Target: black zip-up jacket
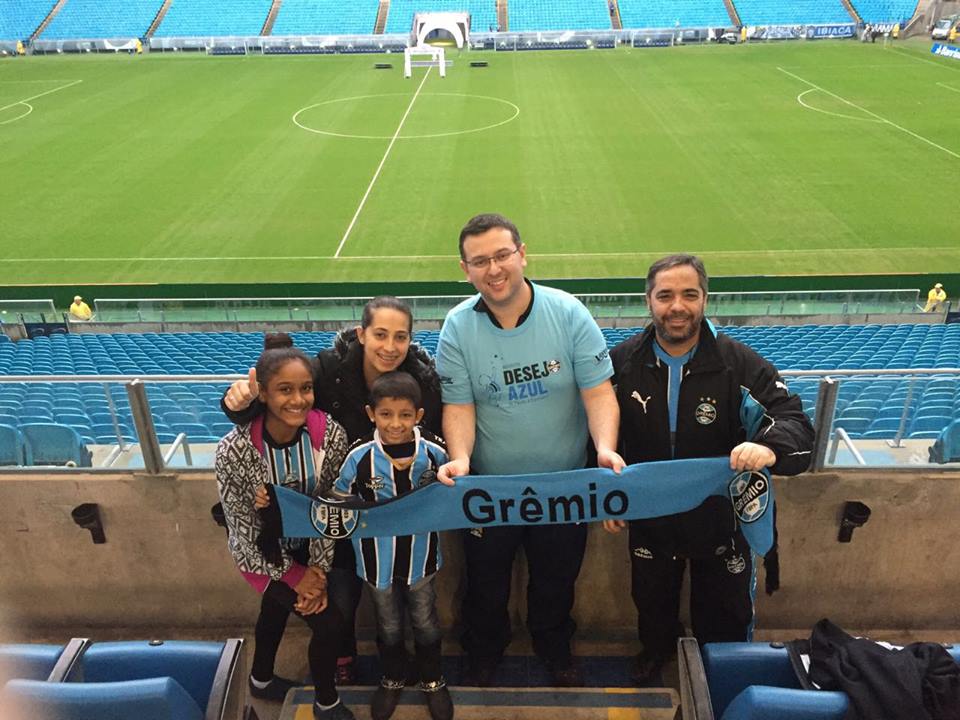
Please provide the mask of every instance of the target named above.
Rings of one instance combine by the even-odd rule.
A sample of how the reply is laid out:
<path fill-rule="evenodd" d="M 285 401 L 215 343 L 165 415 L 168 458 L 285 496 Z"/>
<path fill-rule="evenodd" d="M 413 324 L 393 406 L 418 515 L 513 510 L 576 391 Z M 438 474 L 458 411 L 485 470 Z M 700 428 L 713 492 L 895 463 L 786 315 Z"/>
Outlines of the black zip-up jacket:
<path fill-rule="evenodd" d="M 770 472 L 780 475 L 795 475 L 807 470 L 811 457 L 814 431 L 798 396 L 790 394 L 775 367 L 747 346 L 715 330 L 707 320 L 703 320 L 696 352 L 684 367 L 678 402 L 675 447 L 671 450 L 668 398 L 669 369 L 654 354 L 655 331 L 653 325 L 611 350 L 620 416 L 620 451 L 627 464 L 674 459 L 726 456 L 740 443 L 748 440 L 771 447 L 778 459 Z M 710 552 L 728 540 L 737 527 L 729 499 L 713 497 L 687 513 L 639 521 L 645 539 L 651 546 L 692 556 Z"/>
<path fill-rule="evenodd" d="M 313 360 L 314 388 L 314 407 L 327 412 L 344 428 L 351 443 L 371 433 L 373 426 L 365 410 L 368 399 L 368 391 L 363 373 L 363 348 L 356 336 L 356 330 L 351 328 L 339 332 L 332 347 L 321 351 Z M 406 357 L 397 369 L 410 373 L 421 387 L 424 416 L 420 426 L 441 437 L 441 400 L 439 380 L 431 359 L 418 345 L 411 344 Z M 256 399 L 246 410 L 235 412 L 227 409 L 222 398 L 221 408 L 230 420 L 236 424 L 247 423 L 262 411 L 262 404 Z"/>

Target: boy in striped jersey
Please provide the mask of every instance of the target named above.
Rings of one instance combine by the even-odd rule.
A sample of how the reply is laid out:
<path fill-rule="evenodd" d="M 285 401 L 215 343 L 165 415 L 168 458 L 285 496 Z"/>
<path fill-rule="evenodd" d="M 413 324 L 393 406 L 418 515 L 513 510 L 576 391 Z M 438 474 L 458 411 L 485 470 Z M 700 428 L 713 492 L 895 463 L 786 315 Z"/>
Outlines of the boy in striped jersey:
<path fill-rule="evenodd" d="M 453 704 L 441 673 L 441 629 L 436 611 L 434 579 L 441 562 L 438 532 L 414 535 L 353 539 L 357 560 L 357 574 L 368 583 L 377 616 L 379 653 L 384 674 L 371 702 L 371 717 L 375 720 L 386 720 L 393 714 L 404 686 L 406 655 L 403 636 L 405 609 L 409 609 L 414 633 L 416 664 L 432 720 L 450 720 L 453 716 Z M 443 441 L 416 426 L 424 414 L 419 383 L 407 372 L 395 371 L 381 375 L 372 385 L 366 410 L 376 428 L 373 437 L 357 442 L 347 454 L 333 492 L 338 497 L 358 496 L 367 501 L 383 501 L 397 497 L 435 479 L 437 469 L 448 460 Z"/>

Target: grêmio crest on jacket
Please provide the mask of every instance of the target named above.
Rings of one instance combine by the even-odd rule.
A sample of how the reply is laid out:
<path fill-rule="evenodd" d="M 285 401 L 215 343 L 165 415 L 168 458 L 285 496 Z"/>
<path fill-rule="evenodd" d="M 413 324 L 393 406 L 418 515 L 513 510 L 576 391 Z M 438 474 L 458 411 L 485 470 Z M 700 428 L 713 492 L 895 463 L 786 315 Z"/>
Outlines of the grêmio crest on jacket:
<path fill-rule="evenodd" d="M 339 505 L 333 500 L 328 499 L 323 502 L 315 502 L 311 504 L 310 520 L 314 528 L 324 537 L 335 540 L 349 537 L 356 529 L 359 523 L 360 512 Z"/>
<path fill-rule="evenodd" d="M 742 523 L 751 523 L 760 519 L 766 511 L 769 503 L 770 495 L 769 479 L 762 472 L 745 471 L 738 474 L 731 479 L 728 486 L 728 490 L 735 514 Z"/>

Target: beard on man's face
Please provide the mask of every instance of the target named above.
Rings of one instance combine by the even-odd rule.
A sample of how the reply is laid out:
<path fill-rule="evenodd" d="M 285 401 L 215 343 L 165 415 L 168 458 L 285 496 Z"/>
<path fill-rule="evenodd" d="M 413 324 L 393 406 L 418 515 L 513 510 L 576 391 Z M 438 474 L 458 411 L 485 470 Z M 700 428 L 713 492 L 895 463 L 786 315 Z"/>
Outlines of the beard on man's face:
<path fill-rule="evenodd" d="M 655 318 L 654 322 L 657 335 L 660 339 L 668 343 L 675 344 L 682 343 L 694 337 L 698 332 L 703 315 L 682 312 L 673 314 L 660 318 Z M 670 327 L 670 320 L 684 319 L 687 323 L 680 327 Z"/>

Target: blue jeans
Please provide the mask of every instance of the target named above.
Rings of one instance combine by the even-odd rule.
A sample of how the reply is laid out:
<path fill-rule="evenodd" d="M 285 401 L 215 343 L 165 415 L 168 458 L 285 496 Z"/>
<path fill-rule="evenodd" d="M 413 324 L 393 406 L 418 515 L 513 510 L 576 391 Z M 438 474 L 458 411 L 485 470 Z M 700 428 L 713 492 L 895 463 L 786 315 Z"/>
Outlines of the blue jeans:
<path fill-rule="evenodd" d="M 396 581 L 388 589 L 378 589 L 368 584 L 376 613 L 379 642 L 385 646 L 400 646 L 404 640 L 405 609 L 409 609 L 415 643 L 422 646 L 432 645 L 441 639 L 442 633 L 436 609 L 435 573 L 410 586 Z"/>

